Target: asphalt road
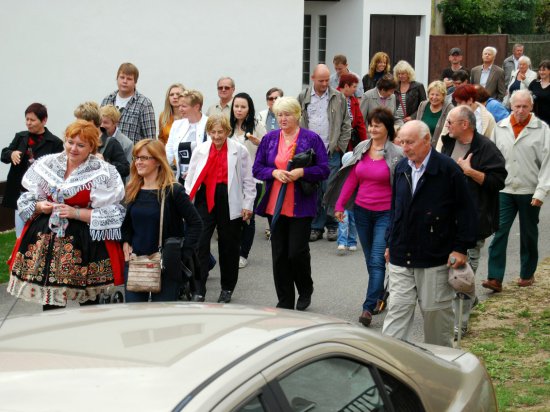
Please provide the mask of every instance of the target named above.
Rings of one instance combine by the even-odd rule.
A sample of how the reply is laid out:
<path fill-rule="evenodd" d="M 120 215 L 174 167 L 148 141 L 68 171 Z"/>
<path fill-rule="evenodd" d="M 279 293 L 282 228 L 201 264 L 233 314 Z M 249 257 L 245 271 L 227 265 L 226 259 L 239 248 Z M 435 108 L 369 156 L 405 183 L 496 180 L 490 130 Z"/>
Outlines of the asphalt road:
<path fill-rule="evenodd" d="M 356 322 L 360 314 L 368 280 L 368 276 L 362 252 L 360 248 L 355 252 L 349 252 L 344 256 L 339 256 L 336 249 L 336 242 L 329 242 L 325 239 L 311 243 L 312 269 L 315 289 L 311 305 L 308 311 L 321 313 Z M 247 267 L 240 270 L 238 283 L 233 296 L 232 303 L 273 306 L 277 303 L 272 277 L 270 242 L 264 236 L 266 220 L 258 217 L 256 227 L 256 236 Z M 515 280 L 519 272 L 519 228 L 517 220 L 511 231 L 508 249 L 508 261 L 505 282 Z M 540 233 L 539 250 L 541 260 L 550 254 L 549 224 L 550 208 L 545 204 L 541 210 L 539 229 Z M 487 249 L 490 242 L 490 238 L 483 249 L 477 276 L 478 285 L 477 289 L 480 299 L 487 299 L 488 291 L 480 287 L 480 282 L 487 277 Z M 220 290 L 218 265 L 209 276 L 207 287 L 207 301 L 216 303 Z M 41 306 L 20 300 L 14 306 L 11 316 L 40 312 Z M 0 285 L 0 319 L 4 317 L 14 303 L 14 298 L 6 294 L 6 285 Z M 422 342 L 423 338 L 421 315 L 417 307 L 414 330 L 410 340 Z M 371 327 L 376 330 L 381 330 L 384 314 L 374 317 Z M 217 254 L 217 242 L 213 241 L 212 252 Z M 72 303 L 69 307 L 77 307 Z"/>

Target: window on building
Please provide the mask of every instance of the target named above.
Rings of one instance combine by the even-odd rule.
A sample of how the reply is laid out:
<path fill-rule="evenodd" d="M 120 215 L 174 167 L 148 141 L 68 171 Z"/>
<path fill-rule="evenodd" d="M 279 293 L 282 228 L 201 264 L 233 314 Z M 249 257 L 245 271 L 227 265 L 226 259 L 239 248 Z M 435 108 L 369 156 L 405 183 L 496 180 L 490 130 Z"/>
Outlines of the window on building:
<path fill-rule="evenodd" d="M 326 64 L 326 50 L 327 28 L 327 15 L 319 15 L 319 34 L 318 39 L 319 37 L 318 44 L 318 64 Z"/>
<path fill-rule="evenodd" d="M 311 15 L 304 15 L 304 23 L 303 46 L 303 57 L 302 84 L 309 84 L 310 71 L 311 57 Z"/>

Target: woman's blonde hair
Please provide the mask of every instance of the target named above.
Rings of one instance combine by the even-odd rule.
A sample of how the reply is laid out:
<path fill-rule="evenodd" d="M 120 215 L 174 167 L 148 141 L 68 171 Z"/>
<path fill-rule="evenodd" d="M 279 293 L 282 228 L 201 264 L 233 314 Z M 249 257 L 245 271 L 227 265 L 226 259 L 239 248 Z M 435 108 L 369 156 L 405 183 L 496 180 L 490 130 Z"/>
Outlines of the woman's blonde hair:
<path fill-rule="evenodd" d="M 375 73 L 377 64 L 382 61 L 385 61 L 386 65 L 385 69 L 384 70 L 385 73 L 389 73 L 391 68 L 390 61 L 388 54 L 384 52 L 377 52 L 373 57 L 371 60 L 369 68 L 369 76 L 371 79 L 374 78 Z"/>
<path fill-rule="evenodd" d="M 169 124 L 170 119 L 174 114 L 174 110 L 170 103 L 169 97 L 171 89 L 176 88 L 180 88 L 183 92 L 187 89 L 180 83 L 175 83 L 170 85 L 166 93 L 164 109 L 160 115 L 159 126 L 161 130 L 168 122 Z"/>
<path fill-rule="evenodd" d="M 100 145 L 99 132 L 98 128 L 91 122 L 87 120 L 82 119 L 78 119 L 69 125 L 68 125 L 65 131 L 65 141 L 69 138 L 73 138 L 78 137 L 82 140 L 88 143 L 91 147 L 91 153 L 94 154 L 98 151 L 97 150 Z"/>
<path fill-rule="evenodd" d="M 442 94 L 443 98 L 445 98 L 447 94 L 447 89 L 445 85 L 442 81 L 438 80 L 432 82 L 428 85 L 427 92 L 429 94 L 431 89 L 435 89 L 436 90 Z"/>
<path fill-rule="evenodd" d="M 395 66 L 393 71 L 395 80 L 399 85 L 398 73 L 406 73 L 408 76 L 409 83 L 415 81 L 415 72 L 413 68 L 407 61 L 403 60 L 400 60 Z"/>
<path fill-rule="evenodd" d="M 173 185 L 175 182 L 175 177 L 168 163 L 166 156 L 165 146 L 162 141 L 150 139 L 144 139 L 137 142 L 133 149 L 133 157 L 138 156 L 139 152 L 145 148 L 149 153 L 159 164 L 159 168 L 156 183 L 159 189 L 158 194 L 160 200 L 160 194 L 168 188 L 173 189 Z M 144 179 L 137 172 L 137 170 L 134 159 L 131 164 L 130 171 L 130 180 L 126 186 L 126 194 L 125 199 L 127 203 L 133 202 L 144 183 Z"/>
<path fill-rule="evenodd" d="M 281 112 L 285 112 L 290 113 L 294 116 L 297 122 L 299 122 L 301 117 L 301 106 L 297 99 L 290 96 L 282 97 L 277 99 L 273 105 L 273 111 L 277 116 Z"/>

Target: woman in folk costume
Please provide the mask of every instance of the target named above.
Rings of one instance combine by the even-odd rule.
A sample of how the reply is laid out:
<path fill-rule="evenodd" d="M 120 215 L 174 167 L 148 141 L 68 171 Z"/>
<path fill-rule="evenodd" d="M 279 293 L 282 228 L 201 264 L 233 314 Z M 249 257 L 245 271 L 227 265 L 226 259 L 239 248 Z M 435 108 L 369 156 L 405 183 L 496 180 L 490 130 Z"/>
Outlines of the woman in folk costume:
<path fill-rule="evenodd" d="M 111 285 L 123 284 L 123 255 L 119 240 L 121 236 L 121 227 L 124 217 L 124 209 L 119 202 L 124 198 L 124 187 L 120 176 L 114 167 L 95 156 L 99 143 L 98 129 L 91 123 L 83 120 L 78 120 L 67 127 L 65 134 L 65 152 L 45 156 L 34 162 L 23 178 L 22 184 L 27 191 L 18 199 L 18 212 L 25 222 L 22 234 L 17 240 L 9 263 L 11 274 L 7 291 L 13 295 L 42 304 L 45 309 L 65 306 L 69 299 L 81 303 L 96 300 L 101 292 Z"/>

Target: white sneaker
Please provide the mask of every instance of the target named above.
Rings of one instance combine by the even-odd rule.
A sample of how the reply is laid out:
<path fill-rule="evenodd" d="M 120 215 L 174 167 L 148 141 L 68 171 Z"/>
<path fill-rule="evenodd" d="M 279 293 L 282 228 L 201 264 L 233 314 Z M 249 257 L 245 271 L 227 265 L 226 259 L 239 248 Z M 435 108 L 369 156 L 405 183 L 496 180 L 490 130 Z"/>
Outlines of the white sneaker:
<path fill-rule="evenodd" d="M 351 246 L 347 249 L 352 252 L 358 251 L 357 250 L 357 246 Z"/>
<path fill-rule="evenodd" d="M 239 269 L 241 269 L 247 266 L 248 262 L 247 259 L 241 256 L 239 259 Z"/>
<path fill-rule="evenodd" d="M 344 245 L 338 245 L 337 250 L 338 254 L 340 255 L 344 255 L 346 253 L 347 247 Z"/>

